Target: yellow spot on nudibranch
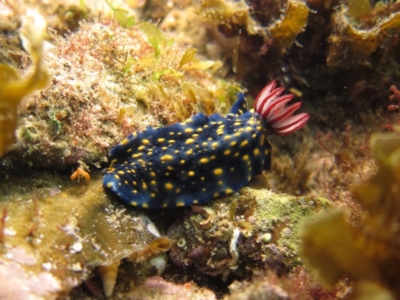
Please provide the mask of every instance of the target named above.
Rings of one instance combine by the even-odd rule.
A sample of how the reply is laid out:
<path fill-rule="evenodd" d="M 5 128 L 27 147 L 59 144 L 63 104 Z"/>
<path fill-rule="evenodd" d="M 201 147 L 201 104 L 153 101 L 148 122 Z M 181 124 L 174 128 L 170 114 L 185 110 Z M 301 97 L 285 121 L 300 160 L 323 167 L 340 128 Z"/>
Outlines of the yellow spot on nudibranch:
<path fill-rule="evenodd" d="M 124 146 L 125 145 L 129 143 L 129 140 L 125 138 L 121 143 L 120 141 L 120 145 Z"/>
<path fill-rule="evenodd" d="M 247 154 L 243 156 L 242 159 L 246 161 L 249 160 L 249 156 Z"/>
<path fill-rule="evenodd" d="M 232 147 L 236 145 L 238 143 L 236 141 L 232 141 L 230 144 L 231 147 L 232 145 Z"/>
<path fill-rule="evenodd" d="M 193 171 L 189 171 L 188 174 L 190 176 L 194 176 L 195 174 L 195 172 Z"/>
<path fill-rule="evenodd" d="M 233 190 L 229 188 L 225 190 L 226 194 L 229 194 L 233 192 Z"/>
<path fill-rule="evenodd" d="M 157 176 L 156 175 L 156 173 L 152 171 L 151 170 L 150 175 L 153 177 Z"/>
<path fill-rule="evenodd" d="M 133 154 L 131 157 L 134 159 L 141 157 L 142 154 L 140 153 L 135 153 L 137 154 Z"/>
<path fill-rule="evenodd" d="M 186 140 L 185 144 L 189 145 L 194 143 L 195 141 L 191 138 L 190 138 Z"/>
<path fill-rule="evenodd" d="M 108 182 L 107 185 L 108 188 L 110 188 L 114 185 L 113 184 L 112 182 Z"/>
<path fill-rule="evenodd" d="M 146 145 L 150 144 L 149 140 L 147 139 L 143 139 L 142 142 L 142 144 Z"/>
<path fill-rule="evenodd" d="M 134 201 L 133 200 L 130 204 L 135 207 L 136 207 L 138 203 Z"/>
<path fill-rule="evenodd" d="M 175 191 L 176 193 L 180 193 L 181 189 L 179 188 L 178 187 Z"/>
<path fill-rule="evenodd" d="M 260 152 L 258 148 L 255 148 L 253 152 L 254 155 L 259 155 Z"/>
<path fill-rule="evenodd" d="M 224 171 L 220 168 L 215 169 L 213 172 L 215 175 L 221 175 L 223 172 Z"/>
<path fill-rule="evenodd" d="M 248 143 L 248 142 L 249 141 L 245 140 L 239 145 L 242 147 L 246 146 Z"/>
<path fill-rule="evenodd" d="M 169 161 L 173 159 L 173 156 L 169 155 L 163 155 L 165 156 L 161 156 L 161 161 Z"/>
<path fill-rule="evenodd" d="M 184 132 L 185 130 L 185 133 L 192 133 L 193 131 L 193 129 L 191 128 L 185 128 Z"/>
<path fill-rule="evenodd" d="M 148 208 L 148 204 L 144 203 L 142 206 L 142 208 L 148 209 L 146 208 Z"/>
<path fill-rule="evenodd" d="M 161 143 L 165 141 L 165 138 L 159 138 L 158 137 L 157 142 Z"/>
<path fill-rule="evenodd" d="M 182 202 L 177 202 L 176 205 L 176 207 L 183 207 L 184 205 L 184 203 Z"/>
<path fill-rule="evenodd" d="M 210 161 L 206 158 L 202 158 L 202 160 L 201 158 L 199 162 L 203 164 L 207 163 Z"/>
<path fill-rule="evenodd" d="M 231 152 L 232 151 L 228 149 L 224 151 L 223 154 L 225 155 L 229 155 Z"/>
<path fill-rule="evenodd" d="M 138 150 L 141 151 L 145 149 L 145 147 L 146 146 L 142 145 L 138 147 Z"/>
<path fill-rule="evenodd" d="M 165 187 L 167 190 L 172 190 L 173 189 L 173 185 L 171 183 L 167 183 L 166 182 Z"/>
<path fill-rule="evenodd" d="M 175 140 L 168 140 L 168 143 L 172 144 L 175 143 Z"/>
<path fill-rule="evenodd" d="M 142 188 L 145 189 L 147 189 L 147 185 L 144 181 L 142 184 Z"/>

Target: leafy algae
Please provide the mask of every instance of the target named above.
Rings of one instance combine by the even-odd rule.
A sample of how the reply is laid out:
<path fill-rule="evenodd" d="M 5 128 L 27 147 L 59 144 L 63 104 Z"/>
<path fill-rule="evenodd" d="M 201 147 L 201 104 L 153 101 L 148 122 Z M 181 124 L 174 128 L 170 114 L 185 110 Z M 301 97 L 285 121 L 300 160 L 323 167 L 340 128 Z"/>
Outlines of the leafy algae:
<path fill-rule="evenodd" d="M 376 295 L 375 299 L 394 299 L 400 297 L 400 280 L 398 276 L 400 261 L 399 221 L 400 211 L 400 135 L 396 133 L 383 134 L 378 133 L 372 135 L 370 141 L 370 148 L 374 155 L 379 168 L 378 173 L 367 182 L 359 185 L 353 191 L 355 197 L 366 212 L 365 218 L 357 225 L 349 224 L 348 210 L 343 209 L 335 211 L 307 225 L 304 230 L 302 237 L 302 254 L 306 259 L 309 265 L 317 274 L 321 282 L 331 288 L 345 275 L 354 280 L 354 294 L 357 299 L 363 299 L 371 293 Z"/>
<path fill-rule="evenodd" d="M 42 16 L 33 11 L 28 11 L 22 32 L 25 38 L 24 44 L 31 56 L 33 64 L 33 73 L 23 78 L 22 79 L 17 70 L 10 66 L 4 64 L 0 64 L 0 157 L 4 155 L 10 148 L 16 139 L 15 134 L 15 130 L 17 126 L 18 118 L 17 112 L 18 106 L 23 98 L 37 90 L 44 88 L 47 85 L 49 77 L 45 68 L 42 64 L 42 52 L 43 40 L 46 28 L 46 24 Z"/>

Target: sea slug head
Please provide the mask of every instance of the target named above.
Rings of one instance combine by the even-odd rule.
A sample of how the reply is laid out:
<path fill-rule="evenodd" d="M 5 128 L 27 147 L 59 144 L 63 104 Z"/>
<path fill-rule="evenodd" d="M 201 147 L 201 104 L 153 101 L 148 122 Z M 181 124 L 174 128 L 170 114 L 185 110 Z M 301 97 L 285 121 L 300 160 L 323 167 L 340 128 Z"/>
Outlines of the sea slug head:
<path fill-rule="evenodd" d="M 262 89 L 254 101 L 254 111 L 259 114 L 272 129 L 275 134 L 283 136 L 291 133 L 303 127 L 309 119 L 309 115 L 306 113 L 302 113 L 294 115 L 292 114 L 301 106 L 302 102 L 297 102 L 291 105 L 285 106 L 293 98 L 294 94 L 289 94 L 281 95 L 284 90 L 282 87 L 276 88 L 276 82 L 274 79 Z"/>

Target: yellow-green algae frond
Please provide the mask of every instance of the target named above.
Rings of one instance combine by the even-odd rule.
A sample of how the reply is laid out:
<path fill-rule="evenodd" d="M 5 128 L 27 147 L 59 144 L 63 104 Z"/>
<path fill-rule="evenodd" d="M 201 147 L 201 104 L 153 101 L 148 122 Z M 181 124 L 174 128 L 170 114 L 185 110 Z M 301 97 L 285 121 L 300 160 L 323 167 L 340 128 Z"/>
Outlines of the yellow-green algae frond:
<path fill-rule="evenodd" d="M 30 54 L 33 62 L 33 72 L 29 75 L 23 78 L 20 76 L 19 72 L 12 67 L 5 64 L 0 64 L 0 157 L 4 155 L 15 141 L 15 130 L 17 126 L 18 119 L 17 112 L 18 106 L 23 98 L 37 90 L 44 88 L 48 82 L 49 76 L 46 70 L 42 64 L 43 42 L 44 36 L 46 32 L 46 23 L 41 15 L 34 11 L 27 11 L 23 26 L 21 30 L 22 36 L 21 36 L 24 46 Z"/>
<path fill-rule="evenodd" d="M 377 174 L 368 181 L 355 187 L 353 194 L 366 213 L 365 217 L 356 225 L 350 223 L 349 213 L 346 209 L 337 210 L 318 220 L 307 225 L 304 230 L 302 237 L 302 254 L 307 260 L 309 265 L 317 274 L 321 282 L 327 286 L 332 287 L 345 276 L 354 281 L 354 295 L 356 299 L 398 299 L 400 295 L 400 240 L 400 192 L 400 134 L 396 133 L 383 134 L 379 133 L 371 136 L 370 143 L 370 148 L 374 155 L 379 169 Z"/>

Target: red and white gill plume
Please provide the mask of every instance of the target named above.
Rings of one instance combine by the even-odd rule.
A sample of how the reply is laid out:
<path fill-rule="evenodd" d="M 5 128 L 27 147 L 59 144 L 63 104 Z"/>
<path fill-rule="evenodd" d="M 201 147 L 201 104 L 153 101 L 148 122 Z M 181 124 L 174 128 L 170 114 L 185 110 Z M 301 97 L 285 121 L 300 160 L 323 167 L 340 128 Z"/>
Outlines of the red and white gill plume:
<path fill-rule="evenodd" d="M 292 114 L 301 106 L 302 102 L 297 102 L 288 106 L 285 105 L 293 98 L 293 94 L 280 95 L 285 89 L 281 87 L 275 88 L 277 81 L 273 80 L 260 91 L 254 102 L 254 109 L 266 122 L 273 130 L 275 134 L 283 136 L 291 133 L 303 127 L 309 119 L 309 115 L 306 113 L 302 113 L 294 115 Z"/>

